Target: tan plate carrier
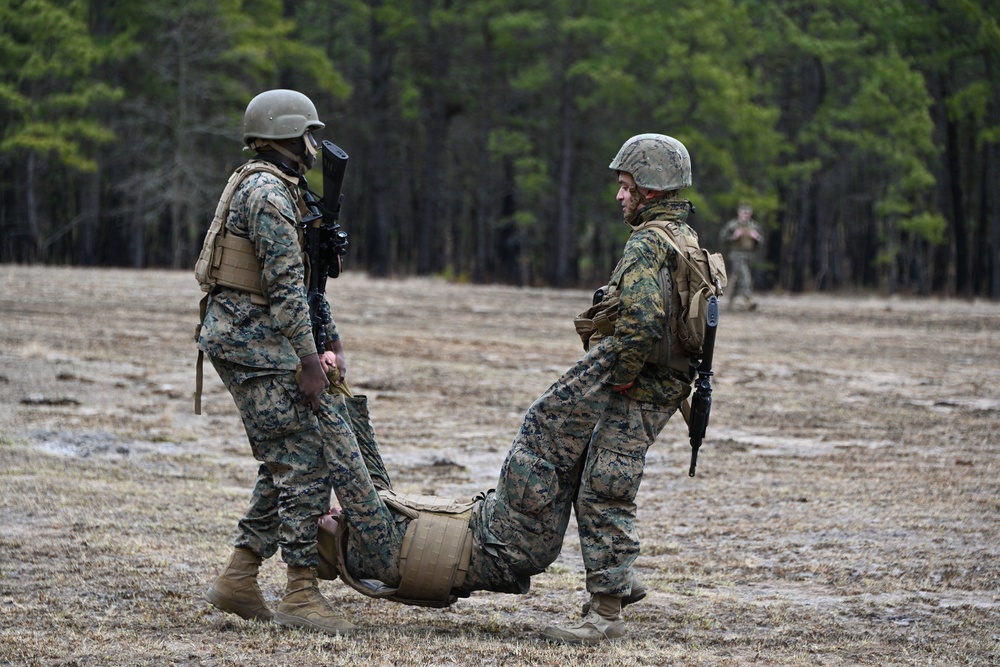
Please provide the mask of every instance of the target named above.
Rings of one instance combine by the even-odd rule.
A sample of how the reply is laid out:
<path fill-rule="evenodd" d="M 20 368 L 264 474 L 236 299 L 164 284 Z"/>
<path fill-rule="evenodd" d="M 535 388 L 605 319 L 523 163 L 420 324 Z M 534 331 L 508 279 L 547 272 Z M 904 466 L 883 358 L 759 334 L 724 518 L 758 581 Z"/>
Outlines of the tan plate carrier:
<path fill-rule="evenodd" d="M 470 565 L 473 540 L 470 526 L 471 512 L 476 500 L 464 503 L 452 499 L 412 494 L 400 495 L 388 490 L 379 490 L 379 496 L 391 509 L 412 519 L 403 538 L 399 565 L 401 580 L 397 588 L 383 586 L 375 588 L 355 579 L 346 568 L 346 547 L 348 536 L 348 523 L 341 516 L 337 518 L 339 526 L 335 537 L 324 529 L 320 530 L 318 547 L 321 557 L 330 563 L 336 563 L 336 572 L 346 584 L 369 597 L 382 598 L 406 604 L 440 608 L 449 606 L 458 599 L 450 592 L 464 583 Z M 321 578 L 331 578 L 332 573 L 321 567 L 318 571 Z"/>
<path fill-rule="evenodd" d="M 217 206 L 215 214 L 206 235 L 195 269 L 195 276 L 206 295 L 201 299 L 199 307 L 200 314 L 194 337 L 197 342 L 207 309 L 208 298 L 217 285 L 251 293 L 251 303 L 259 305 L 269 304 L 261 286 L 260 262 L 256 255 L 254 244 L 247 238 L 229 233 L 225 224 L 236 188 L 242 181 L 253 173 L 266 172 L 286 180 L 287 176 L 274 165 L 263 161 L 253 160 L 237 168 L 231 176 Z M 203 386 L 203 365 L 204 353 L 199 350 L 196 365 L 195 414 L 201 414 L 201 397 Z"/>

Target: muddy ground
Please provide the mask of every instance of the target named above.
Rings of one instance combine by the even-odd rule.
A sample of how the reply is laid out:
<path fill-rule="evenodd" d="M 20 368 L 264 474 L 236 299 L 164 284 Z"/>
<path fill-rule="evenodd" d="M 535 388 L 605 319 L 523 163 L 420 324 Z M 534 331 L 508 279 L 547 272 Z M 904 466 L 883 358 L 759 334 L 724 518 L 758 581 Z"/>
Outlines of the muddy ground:
<path fill-rule="evenodd" d="M 572 525 L 562 556 L 522 597 L 479 593 L 442 611 L 366 599 L 336 582 L 321 587 L 362 630 L 355 636 L 339 639 L 246 622 L 208 608 L 200 594 L 223 565 L 256 470 L 230 396 L 207 365 L 203 416 L 192 412 L 198 289 L 189 272 L 92 270 L 0 266 L 0 665 L 996 665 L 1000 658 L 1000 304 L 895 298 L 763 295 L 756 312 L 723 311 L 717 350 L 713 414 L 695 479 L 686 476 L 689 451 L 684 422 L 676 416 L 650 451 L 638 500 L 642 550 L 636 566 L 652 592 L 626 611 L 629 636 L 613 644 L 587 648 L 553 646 L 537 638 L 543 625 L 568 618 L 586 598 L 579 544 Z M 493 487 L 504 454 L 526 408 L 580 353 L 571 318 L 590 302 L 587 291 L 457 285 L 430 279 L 378 281 L 351 272 L 331 283 L 329 293 L 348 348 L 352 389 L 368 396 L 384 458 L 399 490 L 462 497 Z M 264 595 L 274 602 L 284 585 L 282 565 L 270 560 L 261 571 Z"/>

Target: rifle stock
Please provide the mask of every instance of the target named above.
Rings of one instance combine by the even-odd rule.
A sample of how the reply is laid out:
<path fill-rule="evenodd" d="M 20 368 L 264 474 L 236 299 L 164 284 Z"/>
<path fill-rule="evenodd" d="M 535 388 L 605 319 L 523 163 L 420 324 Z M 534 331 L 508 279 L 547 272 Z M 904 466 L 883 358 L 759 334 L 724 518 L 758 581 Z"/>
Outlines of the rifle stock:
<path fill-rule="evenodd" d="M 718 298 L 711 296 L 708 300 L 706 316 L 706 328 L 703 349 L 702 361 L 698 369 L 698 376 L 695 382 L 695 388 L 691 403 L 689 423 L 689 433 L 691 448 L 691 460 L 688 474 L 691 478 L 695 476 L 698 452 L 706 433 L 712 404 L 712 388 L 711 381 L 714 350 L 719 314 Z"/>

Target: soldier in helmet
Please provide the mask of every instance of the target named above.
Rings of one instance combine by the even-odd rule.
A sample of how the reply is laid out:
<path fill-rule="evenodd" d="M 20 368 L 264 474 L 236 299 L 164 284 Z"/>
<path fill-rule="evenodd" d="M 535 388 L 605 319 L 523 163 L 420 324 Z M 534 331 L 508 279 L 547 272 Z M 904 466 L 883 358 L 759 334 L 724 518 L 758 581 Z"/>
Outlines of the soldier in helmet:
<path fill-rule="evenodd" d="M 628 140 L 610 165 L 620 186 L 617 197 L 626 224 L 633 230 L 607 288 L 618 300 L 618 317 L 611 332 L 588 338 L 588 352 L 529 407 L 502 467 L 495 489 L 465 504 L 433 498 L 396 495 L 387 485 L 377 490 L 367 471 L 383 469 L 381 460 L 361 452 L 353 441 L 341 440 L 330 458 L 335 492 L 343 510 L 325 518 L 320 537 L 321 575 L 338 577 L 365 594 L 413 604 L 444 606 L 476 590 L 526 594 L 531 576 L 544 571 L 559 555 L 572 510 L 576 509 L 590 598 L 580 619 L 544 628 L 546 638 L 572 643 L 595 643 L 625 635 L 622 606 L 641 600 L 647 593 L 631 567 L 640 550 L 635 525 L 635 498 L 641 480 L 646 451 L 690 391 L 696 362 L 676 353 L 667 361 L 651 361 L 655 345 L 670 333 L 664 290 L 672 291 L 670 272 L 677 270 L 678 254 L 658 227 L 696 239 L 686 220 L 693 206 L 677 192 L 691 184 L 691 161 L 682 143 L 666 135 L 644 134 Z"/>
<path fill-rule="evenodd" d="M 546 637 L 570 642 L 587 642 L 623 636 L 622 606 L 641 599 L 646 594 L 631 568 L 639 553 L 635 498 L 642 478 L 646 451 L 689 393 L 697 362 L 678 353 L 655 356 L 661 341 L 671 348 L 668 303 L 674 303 L 672 276 L 680 264 L 675 246 L 666 238 L 682 236 L 696 241 L 698 235 L 686 224 L 694 206 L 678 192 L 692 184 L 691 161 L 686 147 L 677 139 L 661 134 L 639 134 L 627 140 L 609 165 L 620 186 L 616 197 L 631 233 L 606 289 L 618 299 L 613 332 L 593 334 L 586 345 L 589 351 L 566 377 L 587 383 L 583 401 L 566 403 L 559 382 L 536 402 L 533 410 L 563 414 L 568 418 L 559 429 L 552 429 L 550 419 L 545 419 L 549 434 L 526 441 L 534 455 L 547 460 L 553 451 L 571 450 L 582 452 L 582 474 L 575 507 L 591 605 L 583 620 L 545 628 Z"/>
<path fill-rule="evenodd" d="M 327 350 L 316 350 L 307 298 L 307 282 L 298 226 L 306 208 L 299 188 L 316 158 L 318 145 L 312 133 L 324 127 L 310 98 L 293 90 L 269 90 L 254 97 L 246 107 L 243 138 L 255 156 L 233 174 L 217 208 L 218 230 L 211 230 L 196 271 L 208 267 L 199 279 L 207 293 L 197 344 L 201 353 L 207 355 L 239 408 L 254 458 L 261 463 L 248 510 L 239 523 L 234 550 L 224 570 L 204 596 L 215 607 L 248 619 L 271 620 L 282 626 L 311 628 L 332 634 L 347 634 L 354 626 L 334 611 L 316 586 L 317 520 L 328 508 L 331 481 L 324 448 L 328 442 L 353 438 L 344 401 L 331 401 L 326 391 L 330 384 L 324 363 L 336 366 L 342 379 L 347 374 L 346 357 L 334 322 L 327 325 Z M 257 584 L 258 566 L 280 549 L 287 568 L 287 587 L 275 613 L 267 607 Z"/>

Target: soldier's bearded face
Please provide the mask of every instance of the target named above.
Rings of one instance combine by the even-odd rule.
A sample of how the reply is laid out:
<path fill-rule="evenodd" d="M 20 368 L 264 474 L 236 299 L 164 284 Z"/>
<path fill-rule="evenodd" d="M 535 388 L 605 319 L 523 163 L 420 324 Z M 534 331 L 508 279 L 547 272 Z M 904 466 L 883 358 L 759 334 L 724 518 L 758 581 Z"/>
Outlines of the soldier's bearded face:
<path fill-rule="evenodd" d="M 640 203 L 639 199 L 635 195 L 637 191 L 633 177 L 628 172 L 618 172 L 618 176 L 617 180 L 620 186 L 616 199 L 622 207 L 623 216 L 627 221 L 637 209 Z"/>

